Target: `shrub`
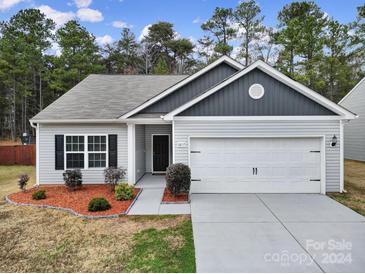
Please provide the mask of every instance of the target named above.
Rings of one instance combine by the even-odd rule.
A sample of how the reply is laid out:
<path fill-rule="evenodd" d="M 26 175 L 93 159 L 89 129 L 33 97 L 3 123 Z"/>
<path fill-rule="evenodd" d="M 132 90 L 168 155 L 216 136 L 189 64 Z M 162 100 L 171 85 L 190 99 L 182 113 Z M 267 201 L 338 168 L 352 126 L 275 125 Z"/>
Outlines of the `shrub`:
<path fill-rule="evenodd" d="M 129 183 L 124 183 L 116 185 L 115 190 L 115 199 L 119 201 L 124 200 L 128 200 L 133 199 L 134 195 L 134 187 L 129 185 L 127 184 Z"/>
<path fill-rule="evenodd" d="M 63 174 L 64 181 L 66 186 L 71 190 L 74 190 L 82 186 L 82 174 L 80 169 L 76 169 L 72 170 L 66 170 Z"/>
<path fill-rule="evenodd" d="M 32 199 L 37 200 L 46 199 L 46 191 L 44 190 L 39 190 L 35 192 L 32 195 Z"/>
<path fill-rule="evenodd" d="M 105 180 L 104 178 L 105 183 L 110 184 L 111 188 L 111 191 L 115 191 L 115 186 L 119 181 L 119 180 L 123 179 L 126 173 L 125 169 L 113 167 L 109 167 L 104 169 L 104 174 Z"/>
<path fill-rule="evenodd" d="M 22 174 L 20 175 L 19 176 L 18 183 L 20 190 L 25 191 L 26 187 L 27 184 L 30 178 L 27 174 Z"/>
<path fill-rule="evenodd" d="M 103 211 L 107 210 L 111 208 L 111 206 L 108 201 L 105 198 L 101 197 L 97 197 L 99 198 L 94 198 L 90 200 L 88 207 L 88 211 L 93 211 L 91 212 L 99 211 Z"/>
<path fill-rule="evenodd" d="M 176 163 L 178 164 L 173 164 L 168 167 L 166 171 L 166 175 L 167 187 L 173 195 L 177 196 L 176 195 L 189 192 L 191 180 L 191 172 L 189 167 L 188 166 L 181 163 Z"/>

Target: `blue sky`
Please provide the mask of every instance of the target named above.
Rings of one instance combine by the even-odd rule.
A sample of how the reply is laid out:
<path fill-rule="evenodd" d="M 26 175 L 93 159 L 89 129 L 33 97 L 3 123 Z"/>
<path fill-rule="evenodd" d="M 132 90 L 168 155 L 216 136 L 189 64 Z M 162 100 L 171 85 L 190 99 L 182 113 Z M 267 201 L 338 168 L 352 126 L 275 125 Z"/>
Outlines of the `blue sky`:
<path fill-rule="evenodd" d="M 146 26 L 157 21 L 162 20 L 168 21 L 173 23 L 176 31 L 184 37 L 190 37 L 194 39 L 200 38 L 203 34 L 200 28 L 201 23 L 208 19 L 212 14 L 215 7 L 236 7 L 238 0 L 165 0 L 95 0 L 0 0 L 0 20 L 7 20 L 20 9 L 32 7 L 38 7 L 48 16 L 54 19 L 60 25 L 69 19 L 75 18 L 98 38 L 99 43 L 115 40 L 120 37 L 120 27 L 125 26 L 129 26 L 138 38 Z M 346 23 L 354 20 L 356 16 L 356 7 L 363 4 L 365 0 L 319 0 L 316 1 L 323 11 L 341 22 Z M 277 22 L 276 19 L 278 12 L 285 4 L 292 2 L 288 0 L 257 0 L 265 17 L 265 24 L 269 26 L 275 26 Z"/>

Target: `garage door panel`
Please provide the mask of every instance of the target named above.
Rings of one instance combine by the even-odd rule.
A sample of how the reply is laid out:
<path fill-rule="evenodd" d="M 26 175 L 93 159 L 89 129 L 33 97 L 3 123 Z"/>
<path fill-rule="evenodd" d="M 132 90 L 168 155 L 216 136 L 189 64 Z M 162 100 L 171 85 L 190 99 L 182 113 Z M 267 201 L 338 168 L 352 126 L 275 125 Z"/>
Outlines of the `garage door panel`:
<path fill-rule="evenodd" d="M 321 145 L 320 138 L 207 138 L 192 138 L 190 144 L 191 151 L 195 151 L 190 156 L 190 164 L 192 172 L 192 179 L 198 180 L 192 183 L 192 191 L 196 191 L 209 192 L 213 190 L 219 192 L 219 189 L 224 192 L 226 187 L 231 188 L 236 187 L 238 192 L 243 191 L 252 193 L 257 192 L 280 193 L 316 193 L 320 192 L 320 175 L 321 155 L 319 152 Z M 289 189 L 283 190 L 286 185 Z"/>

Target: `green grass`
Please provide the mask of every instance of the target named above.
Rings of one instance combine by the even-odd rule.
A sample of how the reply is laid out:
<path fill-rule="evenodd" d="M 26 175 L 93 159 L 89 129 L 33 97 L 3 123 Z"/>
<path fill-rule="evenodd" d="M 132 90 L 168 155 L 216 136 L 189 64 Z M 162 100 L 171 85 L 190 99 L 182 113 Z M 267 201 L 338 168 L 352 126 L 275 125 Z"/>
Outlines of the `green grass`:
<path fill-rule="evenodd" d="M 196 272 L 194 247 L 191 220 L 185 221 L 176 227 L 161 230 L 157 230 L 153 228 L 139 232 L 133 238 L 134 243 L 129 260 L 126 267 L 126 271 L 131 272 L 152 272 L 156 273 L 161 272 L 180 272 L 189 273 Z"/>
<path fill-rule="evenodd" d="M 30 188 L 35 184 L 36 178 L 35 166 L 19 166 L 15 165 L 13 166 L 0 166 L 0 203 L 1 203 L 5 196 L 11 193 L 13 193 L 19 191 L 18 185 L 17 184 L 18 176 L 23 173 L 29 174 L 30 178 L 26 188 Z"/>

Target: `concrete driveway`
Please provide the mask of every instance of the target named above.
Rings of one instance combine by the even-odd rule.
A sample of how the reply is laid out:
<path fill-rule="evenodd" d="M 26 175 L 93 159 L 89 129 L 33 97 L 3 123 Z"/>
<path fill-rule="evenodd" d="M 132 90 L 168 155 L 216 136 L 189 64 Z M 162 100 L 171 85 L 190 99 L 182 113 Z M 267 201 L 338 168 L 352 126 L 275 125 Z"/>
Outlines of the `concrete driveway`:
<path fill-rule="evenodd" d="M 193 228 L 197 268 L 197 272 L 365 272 L 365 218 L 350 209 L 323 195 L 309 194 L 193 194 L 191 201 Z"/>

